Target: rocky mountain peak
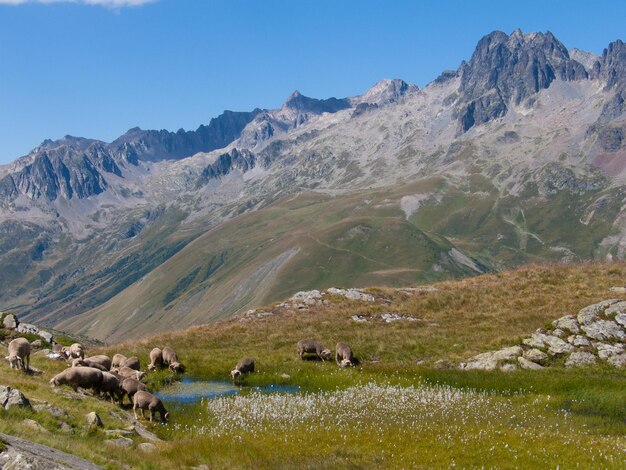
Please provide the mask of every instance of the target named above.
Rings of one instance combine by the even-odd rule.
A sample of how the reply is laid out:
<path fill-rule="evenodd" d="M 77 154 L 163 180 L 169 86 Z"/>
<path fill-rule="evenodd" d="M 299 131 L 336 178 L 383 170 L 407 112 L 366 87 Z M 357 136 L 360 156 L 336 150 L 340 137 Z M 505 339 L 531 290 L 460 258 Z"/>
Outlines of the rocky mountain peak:
<path fill-rule="evenodd" d="M 506 114 L 509 104 L 519 105 L 527 98 L 543 89 L 548 88 L 554 79 L 571 80 L 588 79 L 588 73 L 582 64 L 570 58 L 567 48 L 550 33 L 523 33 L 517 29 L 510 36 L 500 31 L 495 31 L 487 35 L 480 40 L 470 60 L 460 68 L 461 79 L 460 92 L 464 103 L 458 115 L 462 131 L 466 131 L 475 125 L 483 123 Z"/>
<path fill-rule="evenodd" d="M 609 44 L 608 48 L 605 49 L 602 56 L 600 67 L 600 74 L 607 82 L 607 86 L 610 88 L 620 84 L 620 88 L 626 88 L 626 44 L 621 40 L 617 40 Z"/>
<path fill-rule="evenodd" d="M 282 108 L 303 113 L 321 114 L 325 112 L 334 113 L 340 110 L 351 107 L 348 99 L 338 99 L 333 97 L 326 99 L 317 99 L 304 96 L 297 90 L 292 93 L 284 104 Z"/>
<path fill-rule="evenodd" d="M 397 102 L 400 98 L 408 93 L 412 93 L 418 91 L 418 87 L 414 85 L 409 84 L 403 80 L 399 79 L 382 79 L 357 100 L 361 103 L 367 103 L 381 105 Z"/>

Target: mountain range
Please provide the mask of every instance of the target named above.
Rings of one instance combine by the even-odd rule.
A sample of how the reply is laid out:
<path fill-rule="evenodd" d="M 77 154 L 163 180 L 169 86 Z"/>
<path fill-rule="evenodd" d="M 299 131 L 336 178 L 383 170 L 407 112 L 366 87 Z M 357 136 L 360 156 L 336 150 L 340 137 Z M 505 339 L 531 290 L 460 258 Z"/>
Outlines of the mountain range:
<path fill-rule="evenodd" d="M 383 80 L 358 97 L 314 99 L 295 91 L 279 109 L 224 113 L 194 131 L 132 130 L 110 143 L 70 136 L 54 141 L 49 140 L 9 165 L 0 166 L 0 309 L 17 311 L 22 319 L 104 340 L 119 340 L 213 321 L 287 296 L 299 290 L 372 285 L 406 285 L 492 271 L 531 262 L 623 259 L 626 248 L 625 168 L 626 164 L 626 47 L 620 39 L 608 45 L 601 56 L 566 47 L 551 33 L 525 33 L 517 30 L 509 35 L 496 30 L 480 40 L 470 60 L 442 74 L 422 89 L 398 79 Z"/>

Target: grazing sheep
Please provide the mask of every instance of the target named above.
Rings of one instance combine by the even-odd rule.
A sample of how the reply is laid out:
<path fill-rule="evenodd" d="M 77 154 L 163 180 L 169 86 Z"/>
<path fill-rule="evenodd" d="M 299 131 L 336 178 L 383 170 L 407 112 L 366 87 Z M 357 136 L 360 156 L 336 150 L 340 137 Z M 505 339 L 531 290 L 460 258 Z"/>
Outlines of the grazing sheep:
<path fill-rule="evenodd" d="M 30 362 L 31 346 L 28 340 L 24 338 L 16 338 L 9 343 L 8 350 L 9 355 L 6 357 L 11 367 L 17 369 L 21 368 L 22 370 L 27 371 L 30 369 Z"/>
<path fill-rule="evenodd" d="M 85 355 L 83 346 L 79 343 L 75 343 L 71 345 L 72 346 L 62 348 L 63 353 L 65 354 L 68 359 L 71 358 L 77 358 L 84 359 Z"/>
<path fill-rule="evenodd" d="M 142 368 L 140 366 L 140 361 L 138 358 L 134 356 L 125 360 L 121 367 L 127 367 L 138 371 Z"/>
<path fill-rule="evenodd" d="M 320 343 L 308 339 L 306 340 L 302 340 L 297 343 L 297 347 L 298 353 L 301 359 L 304 359 L 304 353 L 314 354 L 323 361 L 326 360 L 330 360 L 332 354 L 330 350 L 326 348 Z"/>
<path fill-rule="evenodd" d="M 111 365 L 112 363 L 111 358 L 105 355 L 94 355 L 96 356 L 91 356 L 87 358 L 84 359 L 92 363 L 96 363 L 103 367 L 108 371 L 111 369 Z"/>
<path fill-rule="evenodd" d="M 149 364 L 148 369 L 149 371 L 153 371 L 163 366 L 163 357 L 162 350 L 158 348 L 153 348 L 149 355 L 151 363 Z"/>
<path fill-rule="evenodd" d="M 163 363 L 168 366 L 173 363 L 179 362 L 176 352 L 171 348 L 167 346 L 163 348 L 162 353 Z"/>
<path fill-rule="evenodd" d="M 77 358 L 72 361 L 71 366 L 72 367 L 89 367 L 98 369 L 104 372 L 108 371 L 108 369 L 104 366 L 87 358 L 83 359 Z"/>
<path fill-rule="evenodd" d="M 150 411 L 150 421 L 153 421 L 157 412 L 160 414 L 161 420 L 162 423 L 166 423 L 169 417 L 169 414 L 159 398 L 146 391 L 138 391 L 133 398 L 133 410 L 135 419 L 139 419 L 137 415 L 137 409 L 141 409 L 142 418 L 145 418 L 144 413 L 145 409 Z"/>
<path fill-rule="evenodd" d="M 79 387 L 85 389 L 93 389 L 96 394 L 99 394 L 103 379 L 103 372 L 97 369 L 86 367 L 75 367 L 66 369 L 52 378 L 49 383 L 53 386 L 66 385 L 71 386 L 76 393 Z"/>
<path fill-rule="evenodd" d="M 123 404 L 124 397 L 126 394 L 129 398 L 131 404 L 133 404 L 133 398 L 136 393 L 140 391 L 148 391 L 146 385 L 139 381 L 135 379 L 131 378 L 123 378 L 120 382 L 119 387 L 121 395 L 120 404 Z"/>
<path fill-rule="evenodd" d="M 113 370 L 115 373 L 122 377 L 129 377 L 135 379 L 139 381 L 143 379 L 145 377 L 146 373 L 141 371 L 134 370 L 127 367 L 121 367 L 123 368 Z"/>
<path fill-rule="evenodd" d="M 113 374 L 109 372 L 103 372 L 102 375 L 103 377 L 101 386 L 100 391 L 104 394 L 105 398 L 108 396 L 113 403 L 117 397 L 120 404 L 122 403 L 123 397 L 120 386 L 120 382 L 118 378 Z"/>
<path fill-rule="evenodd" d="M 111 367 L 114 368 L 120 368 L 127 359 L 127 357 L 121 354 L 117 353 L 113 356 Z"/>
<path fill-rule="evenodd" d="M 349 345 L 340 341 L 336 346 L 336 363 L 342 367 L 348 367 L 354 365 L 354 358 L 353 353 Z"/>
<path fill-rule="evenodd" d="M 168 366 L 169 370 L 180 373 L 184 372 L 185 368 L 179 361 L 177 355 L 174 350 L 169 347 L 165 347 L 162 351 L 163 364 Z"/>
<path fill-rule="evenodd" d="M 239 361 L 236 366 L 234 370 L 231 371 L 231 376 L 233 380 L 245 373 L 249 373 L 254 372 L 255 368 L 255 362 L 253 358 L 246 358 Z"/>
<path fill-rule="evenodd" d="M 176 373 L 184 373 L 185 369 L 185 366 L 178 362 L 174 362 L 169 365 L 169 370 Z"/>

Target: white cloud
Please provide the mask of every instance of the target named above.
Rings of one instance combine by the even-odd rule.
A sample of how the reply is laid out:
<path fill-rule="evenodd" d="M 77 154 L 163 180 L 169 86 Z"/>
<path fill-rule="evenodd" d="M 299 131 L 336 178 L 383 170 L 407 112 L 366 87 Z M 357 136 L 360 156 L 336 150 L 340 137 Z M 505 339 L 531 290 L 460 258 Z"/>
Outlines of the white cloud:
<path fill-rule="evenodd" d="M 98 5 L 111 8 L 117 8 L 137 6 L 153 3 L 158 0 L 0 0 L 0 5 L 18 5 L 30 3 L 52 4 L 53 3 L 77 3 L 89 5 Z"/>

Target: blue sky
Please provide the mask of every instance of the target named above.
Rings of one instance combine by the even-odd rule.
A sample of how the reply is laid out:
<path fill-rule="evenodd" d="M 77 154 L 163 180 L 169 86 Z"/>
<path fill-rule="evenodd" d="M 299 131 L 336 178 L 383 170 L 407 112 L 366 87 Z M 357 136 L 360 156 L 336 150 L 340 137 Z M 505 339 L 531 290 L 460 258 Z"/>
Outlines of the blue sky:
<path fill-rule="evenodd" d="M 46 138 L 61 138 L 65 133 L 109 141 L 132 127 L 178 129 L 194 129 L 226 109 L 243 110 L 278 107 L 295 88 L 306 95 L 320 98 L 359 95 L 381 78 L 402 78 L 423 87 L 444 69 L 457 68 L 461 61 L 470 57 L 479 38 L 493 30 L 551 31 L 568 47 L 576 47 L 600 54 L 612 39 L 626 39 L 626 1 L 472 1 L 280 0 L 0 0 L 0 163 L 6 163 L 28 152 Z"/>

